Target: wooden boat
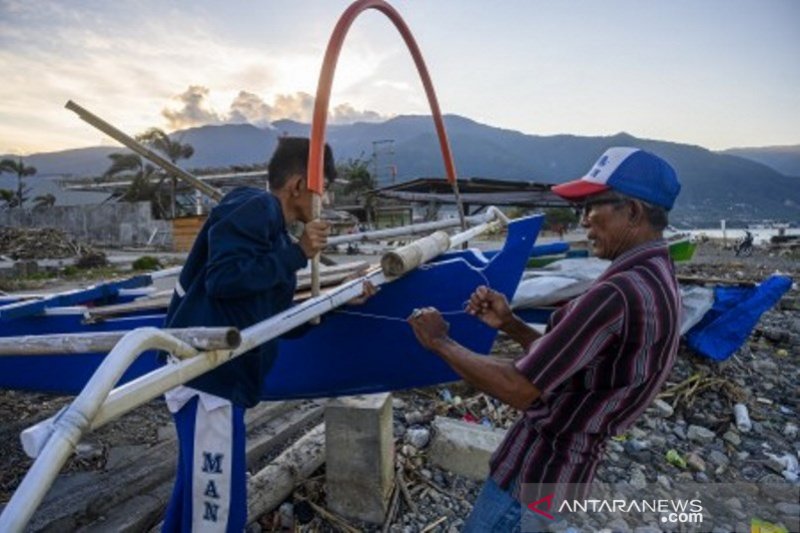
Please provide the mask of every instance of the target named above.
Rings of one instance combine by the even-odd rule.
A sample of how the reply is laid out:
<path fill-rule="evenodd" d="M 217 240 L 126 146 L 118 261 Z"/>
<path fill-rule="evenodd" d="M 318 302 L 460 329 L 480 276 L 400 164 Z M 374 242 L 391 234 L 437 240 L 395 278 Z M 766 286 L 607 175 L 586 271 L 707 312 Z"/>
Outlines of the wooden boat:
<path fill-rule="evenodd" d="M 262 398 L 266 400 L 320 397 L 374 392 L 422 386 L 459 379 L 446 364 L 419 346 L 405 319 L 416 307 L 433 306 L 441 310 L 450 324 L 453 338 L 480 353 L 488 353 L 497 333 L 463 312 L 464 304 L 478 284 L 488 285 L 510 297 L 515 292 L 541 224 L 541 216 L 512 221 L 504 247 L 490 257 L 472 249 L 448 253 L 404 276 L 382 286 L 378 294 L 363 305 L 346 307 L 327 314 L 321 323 L 301 338 L 280 341 L 278 358 L 264 382 Z M 77 394 L 103 359 L 104 354 L 65 354 L 54 355 L 0 355 L 0 388 Z M 103 320 L 86 322 L 87 307 L 50 307 L 37 314 L 0 320 L 0 337 L 70 333 L 126 331 L 145 326 L 162 327 L 164 310 L 146 310 Z M 144 352 L 122 377 L 120 383 L 128 381 L 160 367 L 160 359 L 155 352 Z"/>

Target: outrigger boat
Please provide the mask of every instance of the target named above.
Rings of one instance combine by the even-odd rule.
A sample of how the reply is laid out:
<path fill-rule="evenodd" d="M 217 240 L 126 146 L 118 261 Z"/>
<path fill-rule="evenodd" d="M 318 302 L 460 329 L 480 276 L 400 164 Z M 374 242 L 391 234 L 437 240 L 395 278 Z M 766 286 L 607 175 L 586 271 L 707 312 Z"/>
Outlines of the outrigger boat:
<path fill-rule="evenodd" d="M 478 285 L 488 285 L 511 298 L 521 278 L 541 224 L 541 216 L 511 221 L 505 246 L 496 254 L 485 254 L 473 249 L 450 252 L 408 274 L 382 286 L 379 293 L 363 305 L 343 307 L 329 314 L 301 338 L 279 341 L 279 357 L 263 384 L 262 400 L 321 397 L 373 392 L 423 386 L 458 379 L 447 365 L 420 347 L 404 319 L 416 308 L 433 305 L 445 313 L 455 339 L 479 353 L 488 353 L 494 340 L 495 332 L 463 312 L 464 304 Z M 0 388 L 78 394 L 105 357 L 105 353 L 68 352 L 39 355 L 23 354 L 25 345 L 40 344 L 45 335 L 59 345 L 58 335 L 64 337 L 62 344 L 74 344 L 67 338 L 89 340 L 92 336 L 112 332 L 127 332 L 140 327 L 162 327 L 166 303 L 162 298 L 164 308 L 135 311 L 119 316 L 103 317 L 102 308 L 79 306 L 47 306 L 45 301 L 22 303 L 16 308 L 30 311 L 5 318 L 0 307 L 0 338 L 3 353 L 0 357 Z M 119 385 L 160 368 L 163 364 L 156 351 L 148 351 L 139 356 L 123 375 Z"/>

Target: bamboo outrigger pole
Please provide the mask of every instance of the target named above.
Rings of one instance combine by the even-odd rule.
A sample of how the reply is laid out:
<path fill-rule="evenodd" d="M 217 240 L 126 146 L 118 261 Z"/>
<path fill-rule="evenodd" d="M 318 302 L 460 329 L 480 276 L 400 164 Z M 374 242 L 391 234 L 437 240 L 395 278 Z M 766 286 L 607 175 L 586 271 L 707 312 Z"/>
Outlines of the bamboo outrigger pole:
<path fill-rule="evenodd" d="M 102 119 L 70 100 L 66 103 L 65 107 L 74 112 L 83 120 L 111 137 L 136 153 L 156 164 L 174 176 L 186 182 L 212 199 L 219 202 L 223 196 L 222 192 L 204 182 L 148 148 Z"/>

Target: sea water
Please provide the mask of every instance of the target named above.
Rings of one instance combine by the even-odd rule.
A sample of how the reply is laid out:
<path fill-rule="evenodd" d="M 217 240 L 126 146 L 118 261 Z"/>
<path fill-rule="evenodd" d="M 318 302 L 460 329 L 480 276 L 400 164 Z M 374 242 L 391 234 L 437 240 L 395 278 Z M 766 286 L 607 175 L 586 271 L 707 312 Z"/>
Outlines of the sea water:
<path fill-rule="evenodd" d="M 701 239 L 705 237 L 712 239 L 719 239 L 726 238 L 730 241 L 737 241 L 745 237 L 745 231 L 749 231 L 753 235 L 754 243 L 757 245 L 770 243 L 771 237 L 780 235 L 789 236 L 800 236 L 800 228 L 790 228 L 780 229 L 776 228 L 758 229 L 727 229 L 723 232 L 719 227 L 714 229 L 703 229 L 689 230 L 681 233 L 689 233 L 694 239 Z"/>

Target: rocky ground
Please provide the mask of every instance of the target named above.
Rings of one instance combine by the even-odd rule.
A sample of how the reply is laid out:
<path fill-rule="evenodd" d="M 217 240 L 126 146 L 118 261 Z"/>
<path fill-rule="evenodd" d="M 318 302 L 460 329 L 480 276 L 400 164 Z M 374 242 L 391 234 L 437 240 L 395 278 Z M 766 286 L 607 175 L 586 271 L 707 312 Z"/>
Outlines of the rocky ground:
<path fill-rule="evenodd" d="M 666 491 L 676 483 L 770 483 L 786 487 L 798 486 L 795 474 L 800 445 L 798 433 L 800 374 L 800 261 L 795 257 L 771 255 L 760 249 L 751 257 L 738 259 L 730 251 L 704 244 L 691 263 L 679 265 L 681 275 L 732 280 L 759 280 L 777 271 L 794 277 L 795 285 L 777 306 L 764 314 L 748 342 L 727 361 L 719 363 L 697 356 L 682 345 L 677 363 L 658 400 L 627 433 L 611 441 L 596 479 L 607 482 L 628 482 L 635 486 L 659 485 Z M 428 461 L 427 449 L 431 434 L 430 421 L 438 414 L 498 427 L 508 427 L 517 413 L 459 384 L 394 394 L 394 423 L 397 457 L 408 496 L 398 497 L 393 521 L 383 527 L 345 521 L 325 510 L 323 471 L 308 480 L 280 510 L 260 518 L 258 527 L 268 532 L 290 518 L 299 531 L 380 530 L 408 533 L 425 531 L 456 532 L 461 528 L 479 489 L 479 483 L 436 468 Z M 57 410 L 68 399 L 46 395 L 0 392 L 0 502 L 6 501 L 31 462 L 19 450 L 18 432 L 23 428 Z M 170 421 L 162 402 L 155 401 L 88 437 L 65 469 L 71 471 L 103 468 L 110 448 L 131 444 L 156 443 L 160 429 Z M 730 515 L 716 522 L 708 531 L 749 531 L 748 494 L 740 494 L 729 500 Z M 774 522 L 792 523 L 800 514 L 800 504 L 788 503 L 779 509 L 780 516 L 761 517 Z M 733 411 L 738 402 L 746 406 L 753 426 L 748 431 L 735 425 Z M 513 357 L 518 351 L 508 339 L 499 338 L 493 353 Z M 656 531 L 621 521 L 607 531 Z M 598 515 L 587 517 L 580 530 L 599 530 Z M 555 530 L 568 530 L 568 523 L 555 523 Z"/>

